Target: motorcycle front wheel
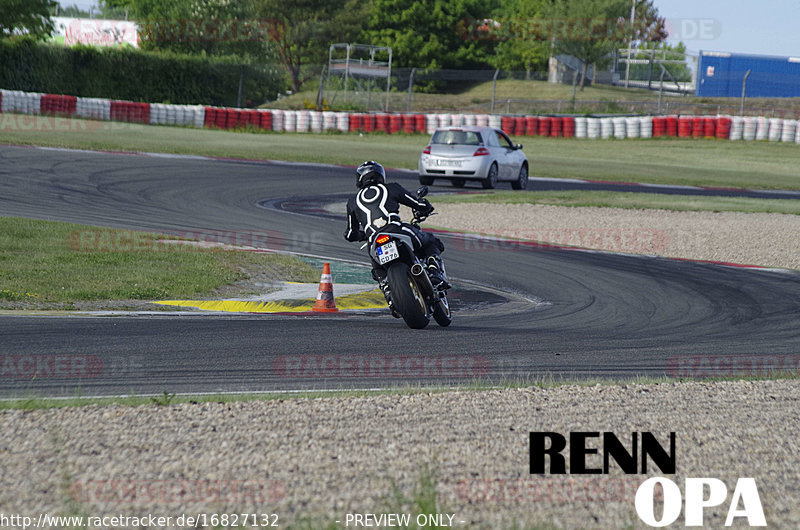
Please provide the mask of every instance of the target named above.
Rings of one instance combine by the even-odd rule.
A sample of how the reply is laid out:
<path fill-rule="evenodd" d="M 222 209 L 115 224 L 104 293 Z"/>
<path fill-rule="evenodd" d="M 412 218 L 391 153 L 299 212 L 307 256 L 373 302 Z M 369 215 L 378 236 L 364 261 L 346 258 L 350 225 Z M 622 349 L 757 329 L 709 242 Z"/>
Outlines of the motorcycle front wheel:
<path fill-rule="evenodd" d="M 426 304 L 422 293 L 411 275 L 409 266 L 401 261 L 389 266 L 388 273 L 388 281 L 390 285 L 392 301 L 395 308 L 402 316 L 407 325 L 413 329 L 422 329 L 428 325 L 430 318 L 427 312 Z"/>

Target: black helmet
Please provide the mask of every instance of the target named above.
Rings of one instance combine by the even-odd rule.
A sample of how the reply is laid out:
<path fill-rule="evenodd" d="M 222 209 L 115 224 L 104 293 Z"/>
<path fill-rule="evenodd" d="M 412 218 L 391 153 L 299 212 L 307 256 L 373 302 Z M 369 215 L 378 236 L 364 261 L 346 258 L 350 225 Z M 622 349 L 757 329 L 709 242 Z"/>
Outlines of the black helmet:
<path fill-rule="evenodd" d="M 380 163 L 373 161 L 364 161 L 356 170 L 357 187 L 361 189 L 374 184 L 381 184 L 385 183 L 385 171 L 383 167 Z"/>

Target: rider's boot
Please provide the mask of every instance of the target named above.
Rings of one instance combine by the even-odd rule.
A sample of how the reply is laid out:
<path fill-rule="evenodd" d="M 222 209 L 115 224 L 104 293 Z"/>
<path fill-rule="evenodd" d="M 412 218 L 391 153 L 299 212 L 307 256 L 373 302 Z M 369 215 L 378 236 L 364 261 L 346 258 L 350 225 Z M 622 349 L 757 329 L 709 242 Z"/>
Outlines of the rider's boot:
<path fill-rule="evenodd" d="M 426 267 L 431 281 L 436 289 L 441 290 L 445 290 L 452 287 L 447 280 L 444 265 L 440 257 L 436 256 L 429 256 L 426 260 Z"/>

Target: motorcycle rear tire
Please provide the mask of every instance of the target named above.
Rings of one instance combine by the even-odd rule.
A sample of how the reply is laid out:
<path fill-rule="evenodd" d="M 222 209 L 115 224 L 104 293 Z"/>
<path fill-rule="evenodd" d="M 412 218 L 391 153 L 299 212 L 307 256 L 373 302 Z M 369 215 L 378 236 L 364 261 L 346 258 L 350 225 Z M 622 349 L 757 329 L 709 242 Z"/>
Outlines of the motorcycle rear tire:
<path fill-rule="evenodd" d="M 407 325 L 413 329 L 422 329 L 426 327 L 430 320 L 422 293 L 411 275 L 409 266 L 405 263 L 399 262 L 390 266 L 388 270 L 388 281 L 390 285 L 392 300 L 395 308 L 402 316 Z"/>
<path fill-rule="evenodd" d="M 433 311 L 433 316 L 436 322 L 442 327 L 446 327 L 450 325 L 452 321 L 452 318 L 448 300 L 447 299 L 446 294 L 443 294 L 441 299 L 435 303 Z"/>

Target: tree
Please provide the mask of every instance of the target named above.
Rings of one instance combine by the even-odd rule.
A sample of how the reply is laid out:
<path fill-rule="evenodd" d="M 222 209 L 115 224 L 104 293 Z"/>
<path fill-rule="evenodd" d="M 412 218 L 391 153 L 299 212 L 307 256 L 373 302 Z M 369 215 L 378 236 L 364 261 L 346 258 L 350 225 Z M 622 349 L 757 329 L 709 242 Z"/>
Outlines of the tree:
<path fill-rule="evenodd" d="M 256 13 L 271 26 L 271 36 L 278 58 L 289 74 L 293 90 L 298 92 L 306 78 L 302 68 L 307 65 L 327 63 L 329 45 L 338 42 L 349 42 L 358 35 L 369 12 L 370 4 L 359 0 L 346 0 L 340 3 L 327 0 L 256 0 Z"/>
<path fill-rule="evenodd" d="M 549 4 L 549 0 L 513 0 L 498 10 L 498 16 L 490 23 L 497 28 L 493 36 L 499 40 L 495 50 L 495 55 L 490 61 L 495 68 L 511 71 L 518 70 L 525 70 L 527 79 L 535 68 L 546 69 L 551 47 L 548 36 L 536 30 L 540 25 L 545 10 Z"/>
<path fill-rule="evenodd" d="M 492 42 L 478 38 L 463 30 L 465 25 L 488 18 L 494 10 L 494 2 L 482 0 L 374 0 L 374 5 L 367 29 L 362 36 L 372 44 L 392 47 L 393 62 L 400 66 L 432 68 L 461 68 L 487 65 L 492 54 Z"/>
<path fill-rule="evenodd" d="M 254 17 L 255 5 L 254 0 L 241 0 L 233 3 L 223 0 L 105 0 L 100 7 L 106 12 L 126 12 L 139 23 L 140 48 L 151 51 L 166 50 L 182 53 L 214 55 L 236 55 L 246 59 L 265 61 L 272 54 L 268 41 L 268 27 Z"/>
<path fill-rule="evenodd" d="M 546 12 L 552 23 L 552 38 L 554 53 L 573 56 L 582 62 L 580 89 L 584 89 L 587 68 L 589 64 L 597 64 L 608 60 L 611 54 L 625 43 L 630 27 L 627 17 L 630 12 L 630 3 L 626 0 L 554 0 Z"/>
<path fill-rule="evenodd" d="M 0 37 L 5 37 L 19 33 L 28 34 L 38 39 L 43 39 L 50 36 L 54 28 L 50 15 L 57 5 L 56 0 L 0 0 Z"/>

